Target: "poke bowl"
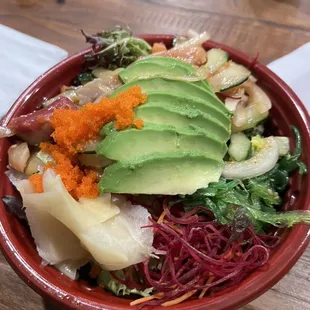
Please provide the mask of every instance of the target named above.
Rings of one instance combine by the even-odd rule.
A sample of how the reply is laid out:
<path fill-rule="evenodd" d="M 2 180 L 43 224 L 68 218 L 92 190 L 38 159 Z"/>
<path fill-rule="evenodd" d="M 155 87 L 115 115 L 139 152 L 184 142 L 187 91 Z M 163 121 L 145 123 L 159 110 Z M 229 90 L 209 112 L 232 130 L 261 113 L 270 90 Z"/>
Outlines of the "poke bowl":
<path fill-rule="evenodd" d="M 85 34 L 94 49 L 88 49 L 67 58 L 41 76 L 22 93 L 2 121 L 2 136 L 0 140 L 2 181 L 0 211 L 0 247 L 9 264 L 25 282 L 45 299 L 65 309 L 161 309 L 167 306 L 172 309 L 237 309 L 259 296 L 276 284 L 293 266 L 309 243 L 310 179 L 305 169 L 310 167 L 310 158 L 307 153 L 310 148 L 310 116 L 294 92 L 276 75 L 261 63 L 237 50 L 198 35 L 189 40 L 171 35 L 140 35 L 140 39 L 157 49 L 159 63 L 148 64 L 148 55 L 134 53 L 134 60 L 122 56 L 122 61 L 128 61 L 122 71 L 116 71 L 123 82 L 106 95 L 107 89 L 101 87 L 95 98 L 87 98 L 87 92 L 79 93 L 78 103 L 85 97 L 82 109 L 68 92 L 93 83 L 109 70 L 119 70 L 119 59 L 98 56 L 101 49 L 113 44 Z M 188 99 L 187 94 L 194 88 L 196 98 L 204 87 L 210 102 L 224 102 L 225 113 L 213 108 L 204 114 L 220 113 L 224 124 L 229 118 L 229 138 L 217 122 L 205 130 L 220 132 L 221 145 L 200 128 L 209 122 L 200 122 L 190 106 L 194 100 L 195 109 L 204 108 L 201 100 Z M 205 65 L 208 73 L 188 74 L 183 55 L 167 65 L 162 53 L 179 47 L 185 48 L 188 42 L 199 37 L 204 50 L 213 52 L 200 64 L 189 62 L 193 71 Z M 238 130 L 237 108 L 244 112 L 251 105 L 253 86 L 261 95 L 264 118 L 255 120 L 255 124 Z M 95 137 L 104 132 L 95 149 L 88 142 L 86 150 L 70 142 L 65 158 L 53 146 L 67 146 L 68 137 L 80 143 L 85 125 L 82 114 L 93 121 L 91 128 L 97 130 Z M 108 167 L 100 172 L 99 193 L 91 186 L 94 182 L 88 163 L 89 157 L 96 152 L 106 155 L 103 166 Z M 83 155 L 81 186 L 73 188 L 68 180 L 77 169 L 67 170 L 75 153 Z M 172 117 L 166 119 L 158 98 L 168 98 L 165 103 L 181 105 L 186 98 L 186 106 L 177 116 L 189 113 L 186 118 L 174 118 L 175 107 L 167 108 Z M 25 120 L 22 115 L 44 110 L 53 114 L 52 130 L 43 117 L 33 130 L 33 118 Z M 161 79 L 169 86 L 151 85 L 157 92 L 148 91 L 143 82 Z M 166 123 L 172 120 L 173 124 L 183 123 L 184 119 L 190 122 L 188 131 L 169 127 Z M 155 135 L 149 135 L 140 143 L 129 135 L 145 130 Z M 151 75 L 143 71 L 141 80 L 135 78 L 140 61 L 143 70 L 151 68 Z M 201 148 L 202 139 L 209 139 L 203 155 L 194 152 L 193 148 Z M 220 79 L 224 71 L 235 67 L 238 72 L 238 82 L 234 73 Z M 158 147 L 169 150 L 163 155 L 156 155 L 157 165 L 147 157 L 159 153 Z M 144 150 L 145 144 L 152 154 L 146 154 L 142 161 L 137 153 Z M 97 204 L 88 202 L 96 197 L 107 209 L 97 209 Z M 90 229 L 109 222 L 113 224 L 102 229 L 103 233 Z M 114 236 L 101 247 L 97 245 L 112 231 Z M 39 169 L 37 157 L 30 168 L 30 159 L 41 152 L 38 162 L 46 164 Z M 112 148 L 114 141 L 123 141 L 124 149 Z M 99 58 L 105 69 L 101 72 L 94 64 Z M 204 169 L 208 171 L 201 177 L 189 177 Z M 277 154 L 262 152 L 270 147 L 276 147 Z M 54 232 L 53 238 L 46 240 L 45 230 Z M 137 247 L 127 235 L 136 233 Z M 59 248 L 51 242 L 56 239 L 64 242 Z M 175 183 L 174 170 L 170 166 L 177 167 L 178 179 Z M 231 139 L 231 123 L 236 128 L 232 130 L 237 143 Z M 238 201 L 228 199 L 232 194 L 240 196 Z M 96 124 L 95 117 L 101 113 L 100 126 Z M 48 127 L 48 141 L 41 134 Z M 110 136 L 114 136 L 103 148 L 102 143 Z M 129 156 L 137 156 L 138 160 L 127 162 Z M 214 68 L 206 64 L 215 57 Z M 104 105 L 104 113 L 93 105 Z M 53 159 L 42 156 L 42 152 L 51 154 Z M 253 162 L 260 161 L 259 173 Z M 252 90 L 247 91 L 246 80 L 251 84 Z M 118 133 L 130 132 L 126 139 Z M 159 72 L 161 67 L 165 68 L 164 76 Z M 70 128 L 72 120 L 79 125 Z M 40 135 L 32 135 L 39 127 Z M 72 252 L 77 257 L 73 265 Z M 254 204 L 262 203 L 261 210 Z M 48 214 L 36 214 L 34 210 Z M 220 206 L 227 208 L 221 213 Z M 240 94 L 240 85 L 245 85 Z M 179 141 L 174 146 L 176 135 Z M 156 199 L 149 198 L 156 193 Z M 176 59 L 170 54 L 167 58 Z"/>

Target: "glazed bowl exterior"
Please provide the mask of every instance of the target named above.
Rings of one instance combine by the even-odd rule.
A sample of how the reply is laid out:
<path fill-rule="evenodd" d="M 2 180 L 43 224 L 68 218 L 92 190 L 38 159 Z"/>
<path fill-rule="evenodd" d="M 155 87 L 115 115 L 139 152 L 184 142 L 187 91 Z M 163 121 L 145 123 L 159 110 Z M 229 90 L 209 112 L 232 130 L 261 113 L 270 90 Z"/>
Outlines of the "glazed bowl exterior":
<path fill-rule="evenodd" d="M 4 205 L 0 201 L 0 247 L 8 262 L 16 272 L 25 282 L 45 299 L 66 309 L 94 310 L 96 309 L 133 310 L 134 306 L 130 308 L 128 299 L 118 298 L 100 288 L 92 288 L 82 281 L 72 281 L 51 266 L 42 267 L 40 258 L 37 253 L 34 242 L 28 229 L 24 226 L 13 216 L 7 212 Z M 291 229 L 283 231 L 281 244 L 272 254 L 267 265 L 254 272 L 238 285 L 230 289 L 209 297 L 185 302 L 169 308 L 183 310 L 213 310 L 236 309 L 256 298 L 274 285 L 287 273 L 304 251 L 309 241 L 309 230 L 307 226 L 300 224 Z M 274 134 L 292 137 L 290 126 L 294 125 L 300 130 L 303 142 L 303 150 L 302 159 L 310 168 L 310 156 L 306 153 L 310 148 L 310 125 L 309 114 L 294 92 L 276 75 L 265 66 L 257 62 L 252 67 L 253 74 L 258 80 L 259 85 L 267 92 L 272 101 L 273 107 L 271 111 L 269 126 Z M 13 117 L 28 113 L 39 107 L 43 99 L 50 98 L 58 94 L 61 86 L 70 84 L 75 76 L 81 71 L 86 50 L 67 58 L 42 75 L 23 92 L 6 115 L 2 120 L 2 125 L 6 125 Z M 302 177 L 296 172 L 290 180 L 290 186 L 285 195 L 283 209 L 288 210 L 298 209 L 305 210 L 310 210 L 310 174 Z M 7 151 L 10 145 L 10 139 L 1 139 L 0 144 L 1 196 L 18 194 L 4 174 L 7 166 Z M 252 63 L 252 58 L 239 51 L 215 42 L 209 41 L 204 44 L 205 49 L 219 47 L 227 51 L 233 61 L 249 67 Z M 163 42 L 170 47 L 174 37 L 170 35 L 142 35 L 150 43 Z"/>

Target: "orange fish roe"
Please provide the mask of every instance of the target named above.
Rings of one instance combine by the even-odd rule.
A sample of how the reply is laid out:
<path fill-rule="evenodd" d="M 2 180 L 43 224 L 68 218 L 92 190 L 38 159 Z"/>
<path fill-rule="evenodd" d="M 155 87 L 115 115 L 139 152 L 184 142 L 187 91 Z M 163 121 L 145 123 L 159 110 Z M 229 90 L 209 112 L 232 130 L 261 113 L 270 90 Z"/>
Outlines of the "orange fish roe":
<path fill-rule="evenodd" d="M 124 129 L 133 124 L 135 116 L 133 109 L 146 101 L 147 97 L 141 90 L 140 86 L 134 86 L 120 93 L 117 97 L 111 98 L 104 98 L 98 103 L 89 103 L 85 105 L 79 110 L 55 110 L 51 119 L 51 123 L 55 131 L 51 135 L 56 143 L 58 145 L 67 150 L 73 154 L 77 152 L 80 143 L 91 139 L 97 137 L 102 126 L 116 119 L 115 128 L 120 129 Z M 142 123 L 138 122 L 136 128 L 141 127 Z"/>
<path fill-rule="evenodd" d="M 135 116 L 133 109 L 146 101 L 146 95 L 142 93 L 140 86 L 134 86 L 121 93 L 115 98 L 104 98 L 98 103 L 89 103 L 85 105 L 79 110 L 61 109 L 63 110 L 54 110 L 51 122 L 54 129 L 52 136 L 56 144 L 46 143 L 41 143 L 40 147 L 42 151 L 50 154 L 55 162 L 50 162 L 44 169 L 52 168 L 61 178 L 64 185 L 70 194 L 77 199 L 83 197 L 94 198 L 99 195 L 99 190 L 97 184 L 98 180 L 98 176 L 96 171 L 81 168 L 78 164 L 76 152 L 80 149 L 81 143 L 97 137 L 102 126 L 114 120 L 116 129 L 124 129 L 129 126 L 132 125 L 139 129 L 143 128 L 143 119 L 134 120 Z M 43 193 L 42 174 L 35 174 L 29 178 L 37 193 Z"/>
<path fill-rule="evenodd" d="M 41 174 L 34 174 L 29 177 L 29 180 L 31 184 L 32 184 L 36 193 L 43 193 L 43 175 Z"/>
<path fill-rule="evenodd" d="M 133 122 L 133 127 L 134 125 L 137 129 L 141 129 L 144 125 L 144 121 L 142 119 L 138 119 Z"/>
<path fill-rule="evenodd" d="M 63 183 L 70 194 L 75 198 L 79 198 L 83 197 L 94 198 L 99 195 L 99 190 L 97 186 L 97 175 L 95 171 L 91 171 L 87 170 L 83 171 L 76 163 L 76 158 L 66 150 L 62 149 L 60 146 L 48 143 L 41 143 L 40 147 L 42 151 L 50 153 L 56 163 L 49 163 L 44 169 L 52 168 L 56 174 L 60 175 Z M 35 184 L 32 182 L 36 188 L 40 189 L 39 184 L 36 184 L 40 182 L 39 177 L 37 181 L 35 178 Z M 43 192 L 42 181 L 42 176 L 41 179 L 41 186 Z"/>

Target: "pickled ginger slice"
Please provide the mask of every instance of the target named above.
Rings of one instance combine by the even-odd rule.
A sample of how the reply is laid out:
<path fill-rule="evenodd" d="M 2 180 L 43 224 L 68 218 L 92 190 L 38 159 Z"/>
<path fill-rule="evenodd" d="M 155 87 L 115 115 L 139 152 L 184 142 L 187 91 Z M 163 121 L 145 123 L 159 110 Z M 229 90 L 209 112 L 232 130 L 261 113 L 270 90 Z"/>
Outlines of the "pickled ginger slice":
<path fill-rule="evenodd" d="M 149 225 L 149 212 L 141 206 L 133 205 L 119 196 L 111 197 L 111 193 L 94 199 L 83 199 L 79 202 L 73 199 L 64 186 L 59 175 L 56 175 L 50 168 L 43 174 L 43 184 L 44 192 L 40 194 L 36 194 L 22 195 L 24 202 L 26 208 L 38 208 L 43 211 L 47 212 L 61 222 L 75 234 L 85 248 L 102 267 L 108 270 L 118 270 L 146 260 L 152 254 L 153 230 L 149 228 L 142 229 L 141 227 Z"/>
<path fill-rule="evenodd" d="M 70 260 L 76 261 L 87 260 L 90 256 L 88 252 L 82 247 L 79 240 L 65 225 L 55 218 L 49 213 L 39 208 L 31 207 L 27 206 L 32 206 L 30 201 L 26 198 L 24 201 L 25 211 L 32 235 L 34 239 L 39 256 L 43 259 L 44 263 L 53 265 L 62 263 L 62 262 Z M 31 184 L 28 180 L 22 180 L 15 183 L 18 189 L 23 197 L 35 196 L 41 194 L 35 194 Z"/>

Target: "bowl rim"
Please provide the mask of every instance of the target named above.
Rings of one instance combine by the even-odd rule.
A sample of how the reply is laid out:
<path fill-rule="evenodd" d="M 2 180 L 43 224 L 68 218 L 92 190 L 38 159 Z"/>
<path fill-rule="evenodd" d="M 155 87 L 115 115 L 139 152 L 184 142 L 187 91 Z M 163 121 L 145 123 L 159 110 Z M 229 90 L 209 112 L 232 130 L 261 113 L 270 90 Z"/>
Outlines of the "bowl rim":
<path fill-rule="evenodd" d="M 217 309 L 234 309 L 247 303 L 259 296 L 269 289 L 281 279 L 293 266 L 306 248 L 310 241 L 310 229 L 305 225 L 296 225 L 289 233 L 287 238 L 292 246 L 286 248 L 286 254 L 290 258 L 283 262 L 283 255 L 275 255 L 272 259 L 278 262 L 271 273 L 262 272 L 258 283 L 257 278 L 247 282 L 245 286 L 241 284 L 232 291 L 223 296 L 215 297 L 207 300 L 190 301 L 171 308 L 186 310 L 202 309 L 203 305 L 213 307 Z M 61 289 L 47 279 L 40 273 L 39 266 L 35 268 L 30 265 L 16 249 L 14 243 L 9 235 L 9 224 L 0 208 L 0 248 L 6 259 L 17 274 L 33 289 L 40 295 L 53 303 L 72 309 L 102 309 L 103 304 L 83 297 L 77 296 L 68 291 Z M 69 65 L 75 63 L 81 57 L 91 49 L 87 49 L 66 58 L 57 64 L 40 76 L 27 88 L 22 93 L 17 99 L 0 123 L 2 126 L 7 124 L 14 114 L 26 101 L 28 96 L 34 92 L 39 86 L 43 78 L 61 69 L 64 64 Z M 289 97 L 306 127 L 308 132 L 308 141 L 310 141 L 310 118 L 308 113 L 301 101 L 289 86 L 279 77 L 264 65 L 258 62 L 254 64 L 253 69 L 272 79 L 281 89 L 285 96 Z M 251 58 L 242 52 L 223 44 L 212 41 L 208 41 L 213 47 L 217 47 L 227 50 L 237 58 L 250 62 Z M 174 35 L 149 34 L 139 36 L 151 42 L 174 39 Z M 6 142 L 5 139 L 0 139 L 0 157 L 7 155 L 2 151 Z M 310 188 L 305 199 L 310 210 Z M 121 306 L 110 307 L 104 309 L 126 309 Z"/>

